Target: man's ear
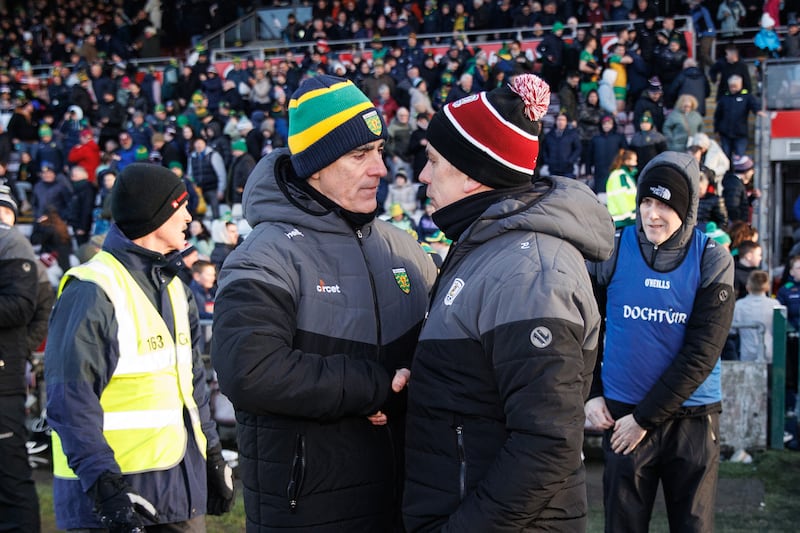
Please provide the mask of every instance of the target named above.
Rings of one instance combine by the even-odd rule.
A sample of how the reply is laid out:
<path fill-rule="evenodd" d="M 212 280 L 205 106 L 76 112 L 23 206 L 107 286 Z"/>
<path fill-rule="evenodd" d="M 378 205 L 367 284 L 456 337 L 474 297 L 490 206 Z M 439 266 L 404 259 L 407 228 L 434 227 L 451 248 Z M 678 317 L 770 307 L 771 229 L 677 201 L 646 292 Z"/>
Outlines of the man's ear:
<path fill-rule="evenodd" d="M 476 180 L 470 177 L 466 177 L 462 189 L 464 193 L 468 195 L 473 194 L 480 192 L 484 192 L 486 190 L 490 190 L 490 188 Z"/>

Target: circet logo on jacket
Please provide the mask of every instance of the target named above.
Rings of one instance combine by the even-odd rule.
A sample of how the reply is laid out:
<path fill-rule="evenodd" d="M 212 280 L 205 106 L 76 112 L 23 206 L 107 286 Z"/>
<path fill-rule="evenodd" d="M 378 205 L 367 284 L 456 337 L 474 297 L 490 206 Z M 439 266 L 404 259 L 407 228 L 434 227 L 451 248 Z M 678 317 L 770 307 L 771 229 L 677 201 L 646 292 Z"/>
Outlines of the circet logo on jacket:
<path fill-rule="evenodd" d="M 448 306 L 452 305 L 455 299 L 464 287 L 465 284 L 463 280 L 459 278 L 456 278 L 448 290 L 445 296 L 444 301 L 444 305 Z"/>
<path fill-rule="evenodd" d="M 317 292 L 322 293 L 340 293 L 342 292 L 339 285 L 327 285 L 321 278 L 317 287 Z"/>

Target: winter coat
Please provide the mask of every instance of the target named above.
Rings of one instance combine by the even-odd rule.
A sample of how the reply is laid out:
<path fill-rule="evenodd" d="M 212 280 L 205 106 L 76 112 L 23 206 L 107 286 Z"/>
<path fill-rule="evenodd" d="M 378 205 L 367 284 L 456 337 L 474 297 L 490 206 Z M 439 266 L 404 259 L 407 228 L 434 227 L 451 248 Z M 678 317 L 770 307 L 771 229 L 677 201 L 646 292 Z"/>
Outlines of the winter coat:
<path fill-rule="evenodd" d="M 0 374 L 0 396 L 13 395 L 24 396 L 27 389 L 25 375 L 26 362 L 30 354 L 27 341 L 28 325 L 34 317 L 37 302 L 38 280 L 36 261 L 32 247 L 27 238 L 15 228 L 0 223 L 0 360 L 2 367 Z"/>
<path fill-rule="evenodd" d="M 710 96 L 710 82 L 702 70 L 697 67 L 690 67 L 682 71 L 675 79 L 669 88 L 669 92 L 672 96 L 673 100 L 677 100 L 680 95 L 687 94 L 694 96 L 698 102 L 698 106 L 696 110 L 700 115 L 705 116 L 706 112 L 706 98 Z"/>
<path fill-rule="evenodd" d="M 578 531 L 584 529 L 587 510 L 584 469 L 580 455 L 583 438 L 583 403 L 590 384 L 600 326 L 598 311 L 583 260 L 603 260 L 612 252 L 613 228 L 608 212 L 585 185 L 569 179 L 551 177 L 538 180 L 529 189 L 498 200 L 476 219 L 452 247 L 440 274 L 414 359 L 407 423 L 406 468 L 403 515 L 407 531 Z"/>
<path fill-rule="evenodd" d="M 639 168 L 644 168 L 649 161 L 659 154 L 667 149 L 667 141 L 666 137 L 654 128 L 647 132 L 641 131 L 636 132 L 631 139 L 630 148 L 637 153 L 638 165 Z"/>
<path fill-rule="evenodd" d="M 88 143 L 75 145 L 68 153 L 68 161 L 73 164 L 83 167 L 87 172 L 89 181 L 96 184 L 96 171 L 101 162 L 100 149 L 94 139 L 87 142 Z"/>
<path fill-rule="evenodd" d="M 652 100 L 646 91 L 641 94 L 634 107 L 633 123 L 636 131 L 640 130 L 641 119 L 645 112 L 649 111 L 653 119 L 654 128 L 662 133 L 665 119 L 663 98 L 659 98 L 656 102 Z"/>
<path fill-rule="evenodd" d="M 715 131 L 722 136 L 733 138 L 743 138 L 748 137 L 748 119 L 749 113 L 757 113 L 760 109 L 760 105 L 757 99 L 745 89 L 744 89 L 736 94 L 726 94 L 718 101 L 714 116 L 714 127 Z"/>
<path fill-rule="evenodd" d="M 54 478 L 53 486 L 57 526 L 61 529 L 101 528 L 92 500 L 86 492 L 104 471 L 119 472 L 119 467 L 103 434 L 103 412 L 99 399 L 117 365 L 119 354 L 117 331 L 118 325 L 113 306 L 103 290 L 96 283 L 73 279 L 66 286 L 55 306 L 45 356 L 45 369 L 48 403 L 48 421 L 59 436 L 72 468 L 79 479 Z M 205 459 L 194 438 L 189 438 L 184 456 L 179 464 L 170 469 L 125 475 L 125 479 L 136 493 L 156 505 L 161 523 L 182 521 L 205 514 L 207 495 Z M 127 268 L 153 305 L 160 309 L 161 302 L 160 291 L 182 266 L 175 254 L 168 259 L 162 255 L 136 246 L 113 224 L 102 247 L 109 252 Z M 193 353 L 193 397 L 197 406 L 209 449 L 219 445 L 215 422 L 210 417 L 203 364 L 198 347 L 200 336 L 196 305 L 188 287 L 184 287 L 189 303 Z M 191 436 L 191 425 L 186 429 Z"/>
<path fill-rule="evenodd" d="M 727 212 L 731 223 L 738 221 L 742 221 L 749 222 L 750 218 L 749 207 L 750 207 L 746 187 L 740 178 L 734 172 L 727 172 L 722 180 L 723 196 Z"/>
<path fill-rule="evenodd" d="M 550 175 L 575 178 L 575 167 L 579 162 L 581 154 L 581 143 L 577 130 L 569 126 L 564 130 L 559 131 L 556 127 L 545 136 L 540 149 L 541 164 L 547 164 Z"/>
<path fill-rule="evenodd" d="M 682 152 L 686 151 L 688 138 L 703 130 L 703 117 L 695 110 L 684 113 L 677 109 L 673 109 L 667 117 L 664 126 L 663 133 L 667 140 L 668 150 Z"/>
<path fill-rule="evenodd" d="M 323 207 L 297 185 L 287 149 L 277 149 L 259 161 L 245 187 L 243 211 L 252 230 L 245 241 L 228 257 L 218 279 L 211 352 L 221 389 L 235 406 L 248 532 L 284 529 L 371 531 L 391 531 L 394 484 L 402 475 L 402 465 L 396 461 L 392 449 L 401 445 L 403 410 L 394 394 L 390 403 L 390 383 L 396 369 L 409 366 L 435 273 L 434 264 L 411 237 L 381 220 L 372 220 L 356 230 L 337 213 Z M 373 426 L 366 417 L 380 410 L 388 414 L 389 426 Z"/>
<path fill-rule="evenodd" d="M 727 228 L 729 220 L 727 211 L 724 200 L 722 197 L 712 192 L 708 192 L 703 196 L 699 198 L 697 217 L 697 223 L 699 228 L 703 230 L 708 222 L 714 222 L 718 228 Z"/>
<path fill-rule="evenodd" d="M 616 81 L 617 75 L 616 71 L 609 68 L 604 70 L 597 90 L 599 98 L 599 106 L 605 113 L 612 116 L 616 116 L 617 108 L 616 97 L 614 93 L 614 82 Z"/>
<path fill-rule="evenodd" d="M 700 282 L 687 324 L 682 346 L 659 380 L 653 383 L 647 395 L 636 405 L 620 405 L 624 415 L 632 412 L 636 422 L 644 429 L 654 429 L 673 417 L 686 416 L 703 416 L 720 410 L 720 403 L 688 407 L 682 404 L 712 372 L 724 347 L 732 320 L 734 307 L 733 288 L 733 260 L 729 252 L 709 238 L 702 253 Z M 691 156 L 667 151 L 661 154 L 649 164 L 664 164 L 672 167 L 685 177 L 689 186 L 690 198 L 689 211 L 680 228 L 665 242 L 656 247 L 645 236 L 638 206 L 636 224 L 622 231 L 636 231 L 642 256 L 650 267 L 659 272 L 672 271 L 683 261 L 694 237 L 698 200 L 697 164 Z M 588 264 L 590 275 L 598 297 L 601 313 L 605 316 L 606 291 L 616 269 L 626 267 L 617 264 L 617 250 L 609 261 Z M 600 370 L 604 348 L 601 342 L 590 398 L 602 396 L 604 390 Z M 619 232 L 616 239 L 617 245 L 621 237 Z M 646 167 L 640 175 L 648 173 Z"/>
<path fill-rule="evenodd" d="M 66 221 L 74 230 L 83 229 L 86 235 L 90 235 L 93 218 L 93 214 L 96 191 L 94 186 L 87 180 L 72 181 L 73 190 L 69 205 L 69 215 Z"/>
<path fill-rule="evenodd" d="M 604 192 L 611 165 L 619 150 L 628 147 L 624 136 L 616 132 L 616 129 L 612 129 L 609 133 L 601 132 L 591 139 L 589 154 L 590 159 L 587 163 L 593 170 L 595 188 L 595 192 Z"/>
<path fill-rule="evenodd" d="M 245 152 L 244 154 L 234 159 L 229 173 L 230 179 L 230 187 L 228 188 L 231 204 L 242 203 L 242 196 L 246 182 L 256 163 L 249 153 Z"/>

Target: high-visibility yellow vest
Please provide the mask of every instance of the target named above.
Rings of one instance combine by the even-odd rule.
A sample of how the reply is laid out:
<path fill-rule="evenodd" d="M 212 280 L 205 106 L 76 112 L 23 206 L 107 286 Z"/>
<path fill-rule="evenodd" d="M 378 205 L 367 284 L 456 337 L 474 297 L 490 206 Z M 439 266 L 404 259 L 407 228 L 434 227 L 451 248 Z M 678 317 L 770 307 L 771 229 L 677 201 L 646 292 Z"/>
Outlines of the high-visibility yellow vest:
<path fill-rule="evenodd" d="M 188 411 L 192 425 L 193 436 L 202 454 L 206 454 L 206 438 L 202 431 L 198 408 L 193 398 L 192 347 L 186 295 L 181 281 L 176 277 L 167 287 L 175 323 L 174 338 L 160 314 L 128 271 L 108 252 L 99 252 L 89 263 L 70 269 L 60 283 L 59 297 L 70 277 L 95 283 L 106 293 L 114 307 L 118 328 L 119 360 L 110 380 L 99 400 L 104 412 L 103 433 L 123 474 L 170 469 L 179 464 L 185 454 L 188 436 L 184 420 L 184 408 Z M 59 438 L 54 430 L 52 434 L 54 475 L 63 478 L 78 478 L 69 467 Z"/>

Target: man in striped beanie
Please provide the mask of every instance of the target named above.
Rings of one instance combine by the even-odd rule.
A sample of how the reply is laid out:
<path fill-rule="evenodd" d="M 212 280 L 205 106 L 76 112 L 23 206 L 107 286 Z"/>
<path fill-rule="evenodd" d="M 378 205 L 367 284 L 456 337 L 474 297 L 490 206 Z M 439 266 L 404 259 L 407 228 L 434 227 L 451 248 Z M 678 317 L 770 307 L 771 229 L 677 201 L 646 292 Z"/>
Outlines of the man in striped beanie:
<path fill-rule="evenodd" d="M 614 230 L 610 215 L 589 188 L 574 179 L 551 177 L 532 182 L 538 153 L 539 119 L 547 112 L 550 91 L 546 83 L 532 74 L 515 76 L 507 85 L 450 103 L 434 116 L 428 129 L 427 163 L 420 175 L 435 208 L 434 221 L 454 243 L 441 269 L 412 365 L 413 386 L 409 393 L 406 445 L 406 477 L 403 508 L 404 524 L 408 531 L 585 531 L 587 504 L 581 455 L 584 419 L 583 403 L 589 390 L 598 345 L 600 317 L 584 262 L 607 259 L 612 251 Z"/>
<path fill-rule="evenodd" d="M 215 309 L 211 352 L 221 389 L 237 410 L 240 463 L 242 468 L 248 531 L 298 530 L 377 531 L 401 530 L 398 495 L 403 475 L 402 451 L 405 408 L 404 390 L 435 271 L 434 263 L 411 236 L 376 217 L 378 184 L 387 172 L 383 156 L 387 128 L 374 106 L 351 81 L 329 75 L 305 79 L 290 100 L 288 148 L 277 148 L 261 159 L 246 180 L 242 199 L 243 213 L 253 232 L 226 259 L 220 274 Z"/>

